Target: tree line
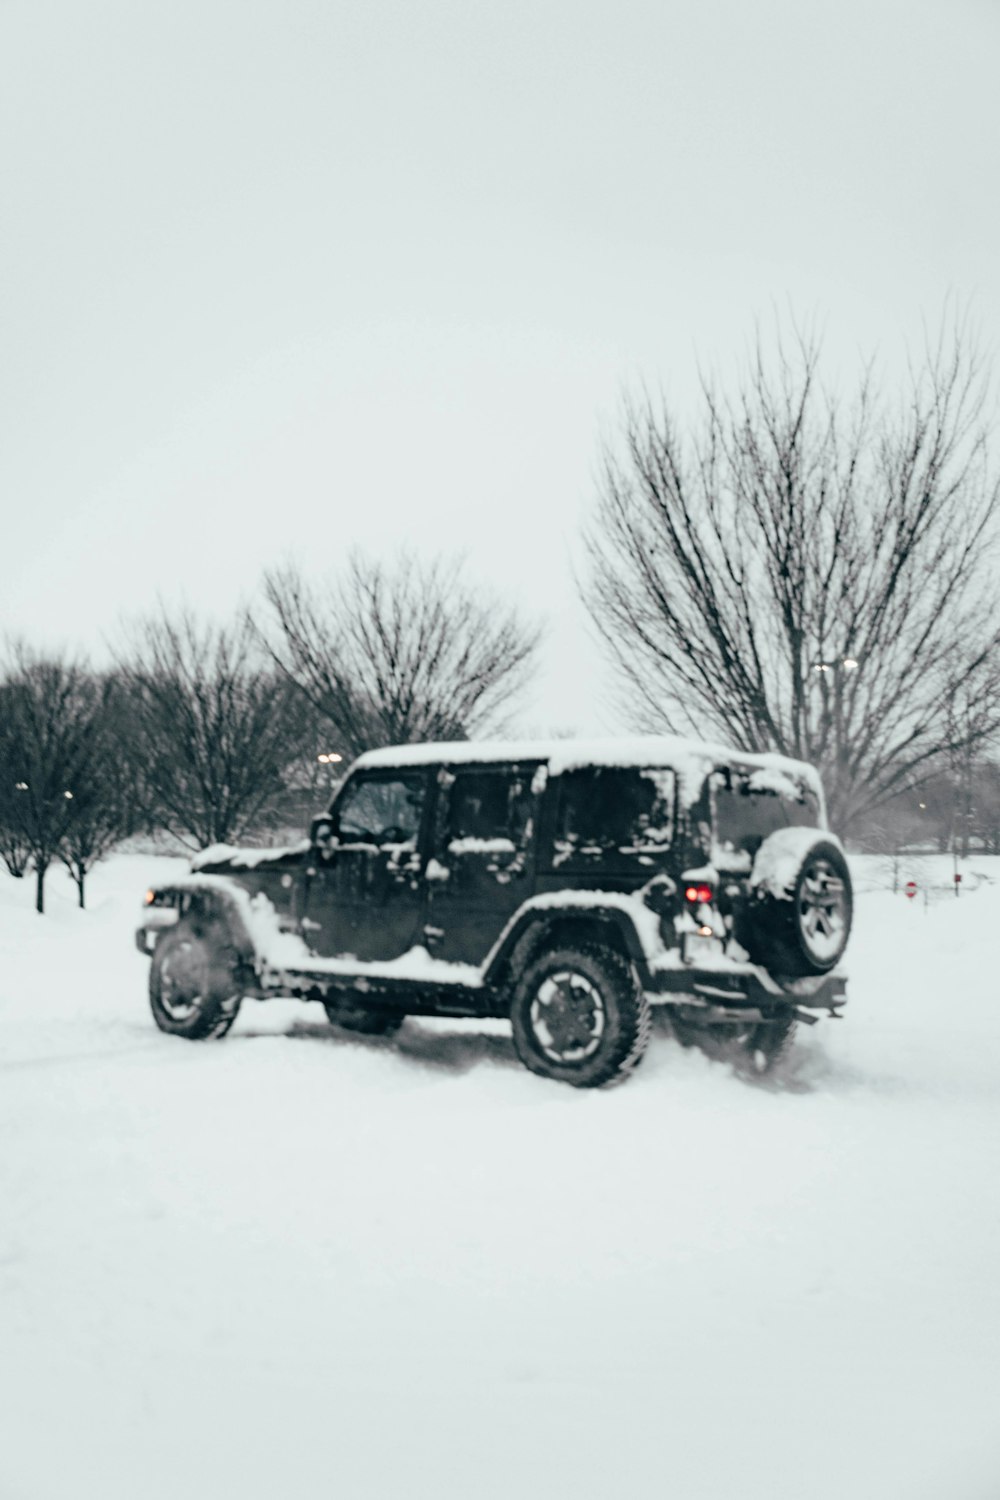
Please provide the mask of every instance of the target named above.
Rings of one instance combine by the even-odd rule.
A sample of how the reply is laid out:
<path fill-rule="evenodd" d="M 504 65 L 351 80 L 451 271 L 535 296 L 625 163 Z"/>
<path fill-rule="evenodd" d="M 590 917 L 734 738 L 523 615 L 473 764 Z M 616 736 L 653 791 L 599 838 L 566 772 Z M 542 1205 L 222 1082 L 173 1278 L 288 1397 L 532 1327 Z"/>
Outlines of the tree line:
<path fill-rule="evenodd" d="M 620 719 L 636 729 L 688 733 L 812 761 L 823 773 L 833 828 L 860 838 L 939 808 L 934 837 L 967 843 L 975 817 L 995 832 L 993 746 L 1000 728 L 1000 480 L 992 452 L 992 397 L 988 370 L 964 326 L 928 344 L 900 388 L 881 389 L 869 364 L 848 394 L 823 384 L 819 344 L 796 333 L 758 340 L 743 379 L 730 391 L 703 380 L 699 414 L 687 422 L 652 397 L 624 402 L 620 432 L 606 444 L 595 506 L 586 527 L 581 592 L 615 675 Z M 235 840 L 260 826 L 289 786 L 317 787 L 317 746 L 350 758 L 373 745 L 472 736 L 501 727 L 539 655 L 540 626 L 464 582 L 459 560 L 375 560 L 356 552 L 326 584 L 313 584 L 292 564 L 266 573 L 258 604 L 229 625 L 210 625 L 185 611 L 162 607 L 123 634 L 108 670 L 14 644 L 0 673 L 0 855 L 13 875 L 34 871 L 39 911 L 47 869 L 60 860 L 72 872 L 83 904 L 86 874 L 107 849 L 132 832 L 162 828 L 192 847 Z"/>
<path fill-rule="evenodd" d="M 37 911 L 43 911 L 46 873 L 58 861 L 72 873 L 83 906 L 87 873 L 113 845 L 138 832 L 165 831 L 191 849 L 233 841 L 258 829 L 289 787 L 305 787 L 318 803 L 323 791 L 317 771 L 323 744 L 346 760 L 372 746 L 432 738 L 466 738 L 499 721 L 532 666 L 540 631 L 508 607 L 462 583 L 459 561 L 419 561 L 406 554 L 389 563 L 355 554 L 326 586 L 311 585 L 290 565 L 265 576 L 262 606 L 220 626 L 167 606 L 130 626 L 115 647 L 113 665 L 100 672 L 69 656 L 38 653 L 21 642 L 9 647 L 0 679 L 0 856 L 13 876 L 34 872 Z"/>

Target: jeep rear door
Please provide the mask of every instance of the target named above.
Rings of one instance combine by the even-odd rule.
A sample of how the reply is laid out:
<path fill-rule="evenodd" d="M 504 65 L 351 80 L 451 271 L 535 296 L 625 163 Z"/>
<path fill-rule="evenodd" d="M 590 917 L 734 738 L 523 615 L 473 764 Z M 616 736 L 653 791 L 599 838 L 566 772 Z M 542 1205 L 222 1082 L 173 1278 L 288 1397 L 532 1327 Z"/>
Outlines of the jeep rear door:
<path fill-rule="evenodd" d="M 457 766 L 438 773 L 437 805 L 429 860 L 426 869 L 428 947 L 434 956 L 449 961 L 481 963 L 513 913 L 531 893 L 533 885 L 534 837 L 538 799 L 531 789 L 537 765 Z"/>

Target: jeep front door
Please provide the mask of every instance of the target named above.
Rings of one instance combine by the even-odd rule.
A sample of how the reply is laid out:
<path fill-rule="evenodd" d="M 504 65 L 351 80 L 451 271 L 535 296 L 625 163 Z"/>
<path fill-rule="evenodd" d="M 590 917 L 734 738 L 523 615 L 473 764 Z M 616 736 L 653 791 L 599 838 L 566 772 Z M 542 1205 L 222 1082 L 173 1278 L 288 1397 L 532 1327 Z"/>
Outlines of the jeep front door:
<path fill-rule="evenodd" d="M 310 884 L 305 926 L 310 946 L 318 955 L 353 957 L 366 962 L 396 958 L 419 941 L 424 899 L 421 873 L 421 842 L 428 772 L 417 771 L 361 772 L 346 783 L 332 809 L 333 839 L 331 848 L 314 859 L 316 873 Z"/>

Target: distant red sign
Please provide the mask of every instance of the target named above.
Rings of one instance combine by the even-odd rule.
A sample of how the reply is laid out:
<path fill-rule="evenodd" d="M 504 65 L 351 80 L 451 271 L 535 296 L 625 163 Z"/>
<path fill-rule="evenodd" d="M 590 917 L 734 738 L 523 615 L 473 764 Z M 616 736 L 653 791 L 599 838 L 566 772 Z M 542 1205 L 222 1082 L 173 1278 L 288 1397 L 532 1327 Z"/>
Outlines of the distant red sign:
<path fill-rule="evenodd" d="M 955 872 L 953 879 L 955 884 L 957 885 L 961 883 L 963 878 L 961 872 Z"/>
<path fill-rule="evenodd" d="M 914 880 L 910 880 L 905 883 L 904 892 L 908 899 L 912 899 L 916 896 L 918 888 L 917 884 Z"/>

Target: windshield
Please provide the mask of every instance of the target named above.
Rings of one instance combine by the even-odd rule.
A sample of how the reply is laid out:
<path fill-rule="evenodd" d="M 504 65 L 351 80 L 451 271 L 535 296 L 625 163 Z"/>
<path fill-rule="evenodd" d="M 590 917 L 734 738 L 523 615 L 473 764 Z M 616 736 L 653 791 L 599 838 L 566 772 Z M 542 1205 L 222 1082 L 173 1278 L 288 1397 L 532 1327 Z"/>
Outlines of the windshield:
<path fill-rule="evenodd" d="M 713 863 L 732 870 L 748 869 L 763 839 L 773 832 L 789 827 L 818 827 L 820 823 L 819 801 L 812 788 L 783 772 L 726 770 L 714 773 L 711 779 L 713 814 Z"/>
<path fill-rule="evenodd" d="M 415 844 L 420 824 L 426 779 L 422 773 L 410 773 L 394 777 L 377 776 L 373 777 L 358 776 L 349 782 L 334 810 L 337 830 L 341 841 L 346 844 Z"/>

